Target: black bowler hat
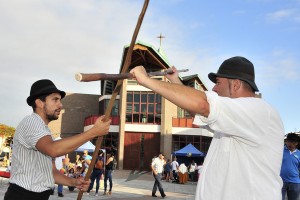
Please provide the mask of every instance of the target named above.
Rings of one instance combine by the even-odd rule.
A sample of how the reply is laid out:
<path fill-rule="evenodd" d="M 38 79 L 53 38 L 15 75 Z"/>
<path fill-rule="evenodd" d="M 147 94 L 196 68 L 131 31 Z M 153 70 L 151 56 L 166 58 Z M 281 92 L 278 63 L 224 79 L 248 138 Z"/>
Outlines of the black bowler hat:
<path fill-rule="evenodd" d="M 216 83 L 216 77 L 220 77 L 234 79 L 238 79 L 242 80 L 246 82 L 252 87 L 254 91 L 259 91 L 255 83 L 255 78 L 254 67 L 252 63 L 247 59 L 243 57 L 238 56 L 227 59 L 223 62 L 219 68 L 218 72 L 216 73 L 209 73 L 208 76 L 211 81 L 215 83 Z"/>
<path fill-rule="evenodd" d="M 286 140 L 294 142 L 299 142 L 300 138 L 299 137 L 296 133 L 291 133 L 287 134 Z"/>
<path fill-rule="evenodd" d="M 64 98 L 66 93 L 64 91 L 58 90 L 52 81 L 47 79 L 41 79 L 43 80 L 39 80 L 32 84 L 30 92 L 30 95 L 27 99 L 27 103 L 30 107 L 32 103 L 32 102 L 40 96 L 48 94 L 56 93 L 60 93 L 62 99 L 63 98 Z"/>

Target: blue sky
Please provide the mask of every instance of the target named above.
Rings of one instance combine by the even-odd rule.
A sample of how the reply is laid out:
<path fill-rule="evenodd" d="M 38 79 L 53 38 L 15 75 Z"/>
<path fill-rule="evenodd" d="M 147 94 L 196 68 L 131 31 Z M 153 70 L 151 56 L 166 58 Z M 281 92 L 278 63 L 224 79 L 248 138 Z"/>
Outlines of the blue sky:
<path fill-rule="evenodd" d="M 282 118 L 286 132 L 300 131 L 299 114 L 300 108 L 299 104 L 300 56 L 300 0 L 233 0 L 229 1 L 175 0 L 150 0 L 147 12 L 137 40 L 148 43 L 158 48 L 160 43 L 157 37 L 161 32 L 166 38 L 162 41 L 162 46 L 168 58 L 169 62 L 179 68 L 189 68 L 189 72 L 181 75 L 198 74 L 210 90 L 213 85 L 206 76 L 210 72 L 216 72 L 223 60 L 236 55 L 244 56 L 253 62 L 256 70 L 256 82 L 263 98 L 277 109 Z M 74 78 L 75 73 L 79 72 L 92 73 L 98 72 L 109 73 L 119 73 L 120 61 L 124 45 L 129 44 L 139 14 L 143 4 L 143 0 L 41 0 L 8 1 L 0 0 L 0 61 L 1 109 L 0 122 L 15 127 L 24 116 L 32 112 L 26 103 L 31 84 L 38 79 L 48 78 L 54 81 L 57 87 L 66 91 L 76 93 L 99 94 L 99 82 L 79 83 Z"/>

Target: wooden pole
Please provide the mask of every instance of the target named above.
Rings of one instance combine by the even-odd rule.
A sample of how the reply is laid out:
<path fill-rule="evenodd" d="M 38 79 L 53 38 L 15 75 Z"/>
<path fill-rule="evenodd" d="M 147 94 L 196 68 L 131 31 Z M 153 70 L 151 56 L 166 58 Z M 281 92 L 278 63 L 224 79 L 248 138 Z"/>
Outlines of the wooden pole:
<path fill-rule="evenodd" d="M 118 80 L 127 79 L 131 79 L 133 78 L 133 74 L 129 73 L 115 74 L 97 73 L 86 74 L 84 73 L 78 73 L 75 75 L 75 79 L 78 81 L 83 82 L 87 82 L 103 80 Z M 172 74 L 173 72 L 172 68 L 168 68 L 167 70 L 163 71 L 158 71 L 150 72 L 149 71 L 148 76 L 164 76 L 167 74 Z M 183 69 L 181 70 L 177 70 L 177 72 L 186 72 L 189 70 L 187 69 Z"/>

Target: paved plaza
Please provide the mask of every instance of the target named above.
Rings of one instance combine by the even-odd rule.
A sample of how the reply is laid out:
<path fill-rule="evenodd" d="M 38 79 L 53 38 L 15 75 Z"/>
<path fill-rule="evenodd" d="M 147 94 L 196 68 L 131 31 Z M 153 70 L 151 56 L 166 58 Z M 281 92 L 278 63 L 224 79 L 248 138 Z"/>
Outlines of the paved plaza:
<path fill-rule="evenodd" d="M 154 179 L 150 172 L 141 172 L 125 170 L 115 170 L 113 173 L 113 186 L 112 195 L 107 195 L 103 196 L 103 180 L 101 180 L 101 185 L 99 191 L 99 196 L 94 196 L 95 190 L 91 191 L 90 195 L 83 194 L 82 200 L 96 200 L 100 199 L 107 200 L 115 199 L 130 200 L 149 200 L 162 199 L 160 195 L 158 190 L 156 194 L 158 197 L 156 198 L 151 196 L 152 186 L 153 188 Z M 196 188 L 196 183 L 189 182 L 185 184 L 180 184 L 168 182 L 163 181 L 163 187 L 167 196 L 165 199 L 176 200 L 194 200 L 194 195 Z M 76 189 L 72 192 L 68 190 L 68 187 L 64 187 L 64 197 L 58 197 L 57 190 L 54 195 L 51 195 L 50 200 L 72 200 L 77 199 L 78 194 L 78 190 Z M 0 181 L 0 199 L 4 199 L 3 198 L 8 186 L 8 179 L 2 178 Z"/>

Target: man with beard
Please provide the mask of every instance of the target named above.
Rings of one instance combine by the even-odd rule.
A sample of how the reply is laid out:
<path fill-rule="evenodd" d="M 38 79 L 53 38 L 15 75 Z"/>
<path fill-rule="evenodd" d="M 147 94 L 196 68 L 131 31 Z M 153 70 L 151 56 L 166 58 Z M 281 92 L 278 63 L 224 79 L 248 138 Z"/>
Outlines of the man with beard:
<path fill-rule="evenodd" d="M 260 98 L 256 98 L 255 92 L 258 91 L 255 81 L 254 65 L 247 59 L 240 56 L 236 56 L 226 60 L 221 64 L 217 73 L 209 73 L 208 78 L 216 84 L 211 91 L 202 91 L 182 85 L 178 77 L 178 73 L 174 67 L 172 75 L 167 75 L 167 77 L 172 83 L 157 80 L 149 77 L 142 65 L 131 70 L 139 84 L 152 90 L 178 106 L 191 113 L 196 114 L 199 121 L 198 125 L 211 131 L 214 135 L 204 162 L 201 175 L 197 185 L 195 200 L 202 200 L 281 200 L 281 193 L 282 181 L 280 177 L 280 171 L 283 152 L 283 148 L 284 130 L 282 121 L 277 111 L 270 105 Z"/>
<path fill-rule="evenodd" d="M 27 104 L 33 108 L 33 113 L 22 120 L 16 129 L 13 141 L 12 161 L 11 174 L 9 186 L 4 198 L 6 200 L 47 200 L 55 183 L 78 188 L 79 190 L 86 191 L 89 185 L 89 181 L 85 181 L 82 177 L 77 179 L 68 177 L 59 172 L 55 166 L 55 158 L 66 154 L 73 151 L 86 142 L 96 137 L 107 134 L 109 130 L 110 120 L 103 123 L 103 117 L 99 117 L 92 128 L 84 133 L 54 141 L 47 124 L 53 120 L 57 120 L 62 109 L 62 104 L 61 100 L 65 97 L 65 92 L 57 89 L 53 82 L 47 79 L 37 80 L 31 87 L 30 95 L 27 99 Z"/>

